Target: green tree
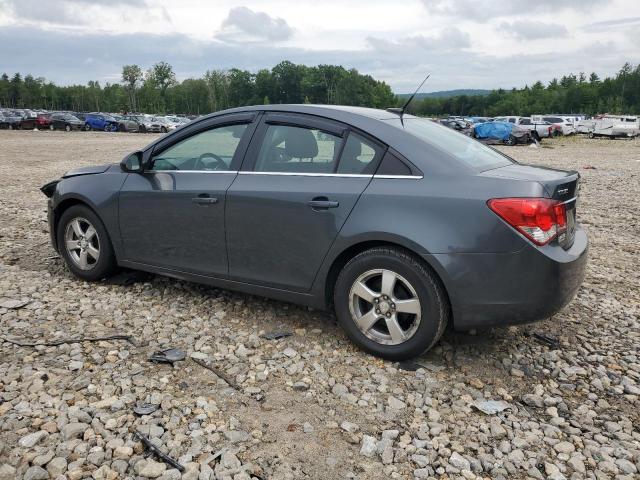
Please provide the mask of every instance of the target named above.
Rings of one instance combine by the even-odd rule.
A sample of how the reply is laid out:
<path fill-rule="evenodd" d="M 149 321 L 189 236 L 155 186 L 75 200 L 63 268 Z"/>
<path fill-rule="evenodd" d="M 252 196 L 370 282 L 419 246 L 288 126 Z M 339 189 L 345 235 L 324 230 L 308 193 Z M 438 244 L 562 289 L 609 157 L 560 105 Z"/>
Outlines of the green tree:
<path fill-rule="evenodd" d="M 139 66 L 134 64 L 135 65 L 126 65 L 122 67 L 122 80 L 128 93 L 130 111 L 136 111 L 136 90 L 139 84 L 143 79 L 143 74 L 142 70 Z"/>

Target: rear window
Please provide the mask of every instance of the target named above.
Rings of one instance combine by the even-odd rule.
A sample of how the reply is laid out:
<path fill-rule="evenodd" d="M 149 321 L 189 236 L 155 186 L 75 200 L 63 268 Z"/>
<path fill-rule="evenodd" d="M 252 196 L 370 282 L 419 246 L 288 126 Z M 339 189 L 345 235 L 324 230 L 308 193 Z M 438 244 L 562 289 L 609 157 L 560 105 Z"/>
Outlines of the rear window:
<path fill-rule="evenodd" d="M 439 149 L 453 156 L 458 160 L 470 167 L 477 170 L 482 171 L 512 164 L 513 162 L 503 155 L 472 138 L 425 119 L 415 118 L 405 118 L 404 127 L 407 132 L 421 139 Z"/>

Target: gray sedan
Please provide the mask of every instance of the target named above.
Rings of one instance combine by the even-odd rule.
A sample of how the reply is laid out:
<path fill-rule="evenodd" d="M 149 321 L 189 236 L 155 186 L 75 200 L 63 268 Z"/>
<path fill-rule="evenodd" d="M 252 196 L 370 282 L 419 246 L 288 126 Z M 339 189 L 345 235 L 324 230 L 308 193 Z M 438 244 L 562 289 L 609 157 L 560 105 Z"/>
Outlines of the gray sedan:
<path fill-rule="evenodd" d="M 471 138 L 424 119 L 389 111 L 350 107 L 298 105 L 274 105 L 233 109 L 202 117 L 124 158 L 120 164 L 88 167 L 71 171 L 41 188 L 48 197 L 48 214 L 52 243 L 78 278 L 95 281 L 110 275 L 119 267 L 137 269 L 325 309 L 332 309 L 349 337 L 363 349 L 387 359 L 402 359 L 417 355 L 435 345 L 448 323 L 458 330 L 528 322 L 549 318 L 571 301 L 582 281 L 587 259 L 587 236 L 575 219 L 579 177 L 578 173 L 522 165 Z"/>

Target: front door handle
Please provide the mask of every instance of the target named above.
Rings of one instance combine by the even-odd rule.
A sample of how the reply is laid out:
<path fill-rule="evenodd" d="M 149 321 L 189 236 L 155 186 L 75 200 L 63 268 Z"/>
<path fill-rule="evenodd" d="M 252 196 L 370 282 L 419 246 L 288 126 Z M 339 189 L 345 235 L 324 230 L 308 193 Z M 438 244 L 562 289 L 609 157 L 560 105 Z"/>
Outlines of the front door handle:
<path fill-rule="evenodd" d="M 335 201 L 331 201 L 326 197 L 316 197 L 307 203 L 314 210 L 324 210 L 332 208 L 336 208 L 339 207 L 339 202 Z"/>
<path fill-rule="evenodd" d="M 209 205 L 218 203 L 218 198 L 214 197 L 209 196 L 211 195 L 205 194 L 201 194 L 196 197 L 192 198 L 192 202 L 195 203 L 199 205 Z"/>

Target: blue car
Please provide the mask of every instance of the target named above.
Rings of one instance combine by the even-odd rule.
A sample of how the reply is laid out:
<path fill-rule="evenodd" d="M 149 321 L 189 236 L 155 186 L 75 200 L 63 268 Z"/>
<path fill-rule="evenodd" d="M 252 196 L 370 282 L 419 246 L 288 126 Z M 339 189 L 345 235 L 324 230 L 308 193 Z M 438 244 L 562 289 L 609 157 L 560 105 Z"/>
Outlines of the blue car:
<path fill-rule="evenodd" d="M 111 131 L 116 131 L 118 126 L 118 121 L 114 118 L 108 115 L 97 113 L 91 113 L 85 115 L 85 127 L 84 127 L 86 131 L 94 130 Z"/>

